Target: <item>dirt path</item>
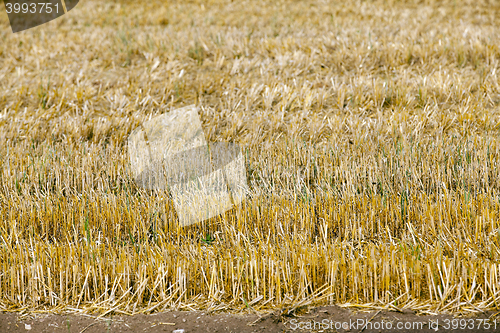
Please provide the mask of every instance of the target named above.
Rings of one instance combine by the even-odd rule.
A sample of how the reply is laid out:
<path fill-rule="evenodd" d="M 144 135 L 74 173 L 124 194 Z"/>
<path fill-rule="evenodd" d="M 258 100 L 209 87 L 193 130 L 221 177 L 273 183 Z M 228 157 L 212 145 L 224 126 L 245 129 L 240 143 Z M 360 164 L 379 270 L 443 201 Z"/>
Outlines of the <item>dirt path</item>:
<path fill-rule="evenodd" d="M 21 320 L 17 314 L 11 313 L 0 313 L 0 332 L 69 332 L 73 333 L 122 332 L 172 332 L 183 329 L 185 333 L 232 332 L 239 333 L 262 332 L 270 333 L 281 332 L 423 332 L 500 332 L 500 318 L 495 320 L 496 314 L 492 312 L 471 318 L 454 318 L 448 315 L 424 316 L 417 316 L 413 311 L 397 312 L 388 311 L 362 312 L 355 312 L 335 306 L 312 308 L 302 316 L 280 316 L 278 312 L 260 318 L 256 315 L 210 314 L 199 312 L 174 311 L 148 315 L 124 316 L 115 316 L 111 318 L 98 318 L 81 315 L 38 315 Z"/>

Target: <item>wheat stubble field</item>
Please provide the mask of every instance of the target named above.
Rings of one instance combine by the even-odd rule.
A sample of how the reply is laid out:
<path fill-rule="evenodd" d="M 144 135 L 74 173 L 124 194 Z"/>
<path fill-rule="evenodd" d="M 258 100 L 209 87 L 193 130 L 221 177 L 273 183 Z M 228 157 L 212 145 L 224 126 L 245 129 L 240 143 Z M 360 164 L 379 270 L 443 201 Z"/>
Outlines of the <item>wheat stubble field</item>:
<path fill-rule="evenodd" d="M 489 1 L 211 1 L 86 1 L 53 23 L 12 35 L 5 12 L 0 17 L 0 311 L 76 311 L 100 315 L 150 313 L 171 309 L 238 312 L 282 309 L 289 314 L 310 305 L 338 304 L 353 307 L 413 309 L 421 313 L 475 313 L 498 308 L 500 300 L 500 126 L 499 45 L 500 3 Z M 143 190 L 134 183 L 130 171 L 126 145 L 128 134 L 149 118 L 189 104 L 198 105 L 205 133 L 210 141 L 233 141 L 244 147 L 250 193 L 242 205 L 203 223 L 180 229 L 168 192 Z"/>

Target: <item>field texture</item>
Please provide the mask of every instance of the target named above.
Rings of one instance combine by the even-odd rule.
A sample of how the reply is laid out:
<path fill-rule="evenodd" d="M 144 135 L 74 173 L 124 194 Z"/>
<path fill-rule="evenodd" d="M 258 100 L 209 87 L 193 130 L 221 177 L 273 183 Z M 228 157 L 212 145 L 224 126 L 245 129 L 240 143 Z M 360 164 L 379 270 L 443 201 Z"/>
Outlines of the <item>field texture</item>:
<path fill-rule="evenodd" d="M 500 3 L 488 1 L 156 1 L 82 1 L 73 11 L 49 24 L 17 34 L 11 32 L 5 11 L 0 18 L 0 311 L 83 311 L 104 315 L 114 313 L 148 313 L 172 308 L 235 311 L 298 310 L 307 305 L 332 303 L 394 309 L 412 308 L 421 312 L 478 312 L 500 306 L 500 108 L 499 64 L 500 58 Z M 244 146 L 250 194 L 241 205 L 209 221 L 181 228 L 168 193 L 140 189 L 131 176 L 126 144 L 129 133 L 149 118 L 189 104 L 197 104 L 205 133 L 210 141 L 232 141 Z"/>

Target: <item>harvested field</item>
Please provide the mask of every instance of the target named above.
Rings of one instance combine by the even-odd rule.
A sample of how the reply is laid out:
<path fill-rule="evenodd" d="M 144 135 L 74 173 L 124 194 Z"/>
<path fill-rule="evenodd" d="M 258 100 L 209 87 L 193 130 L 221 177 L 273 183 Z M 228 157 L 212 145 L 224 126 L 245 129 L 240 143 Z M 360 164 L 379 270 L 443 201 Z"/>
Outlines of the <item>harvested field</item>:
<path fill-rule="evenodd" d="M 500 301 L 500 140 L 500 88 L 499 84 L 500 38 L 500 3 L 485 1 L 186 1 L 81 1 L 71 12 L 48 24 L 13 35 L 6 14 L 0 14 L 0 237 L 0 311 L 32 313 L 82 312 L 97 316 L 147 314 L 174 309 L 213 312 L 262 312 L 280 310 L 287 315 L 299 314 L 308 307 L 336 304 L 354 308 L 413 310 L 422 313 L 476 314 L 497 309 Z M 209 141 L 233 141 L 244 147 L 250 193 L 244 202 L 216 218 L 181 228 L 168 192 L 145 190 L 132 181 L 126 143 L 131 132 L 150 118 L 193 103 L 200 108 L 201 123 Z"/>

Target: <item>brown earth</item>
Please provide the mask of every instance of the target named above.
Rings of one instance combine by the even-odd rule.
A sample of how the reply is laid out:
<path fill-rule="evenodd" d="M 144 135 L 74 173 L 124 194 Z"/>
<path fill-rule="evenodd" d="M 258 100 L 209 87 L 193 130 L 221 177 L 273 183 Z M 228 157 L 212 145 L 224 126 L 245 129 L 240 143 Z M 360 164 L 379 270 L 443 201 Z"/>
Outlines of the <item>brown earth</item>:
<path fill-rule="evenodd" d="M 226 313 L 210 314 L 198 311 L 171 311 L 149 315 L 117 316 L 102 318 L 94 316 L 73 314 L 63 315 L 46 314 L 20 315 L 16 313 L 0 313 L 0 332 L 65 332 L 78 333 L 117 332 L 172 332 L 184 329 L 184 333 L 207 332 L 232 332 L 239 333 L 262 332 L 270 333 L 279 332 L 427 332 L 500 332 L 500 319 L 497 319 L 498 312 L 487 312 L 471 317 L 454 318 L 450 315 L 441 314 L 437 315 L 417 315 L 414 311 L 407 310 L 400 312 L 386 310 L 367 312 L 354 311 L 336 306 L 321 307 L 311 308 L 302 315 L 284 316 L 278 311 L 265 315 L 249 314 L 230 314 Z"/>

